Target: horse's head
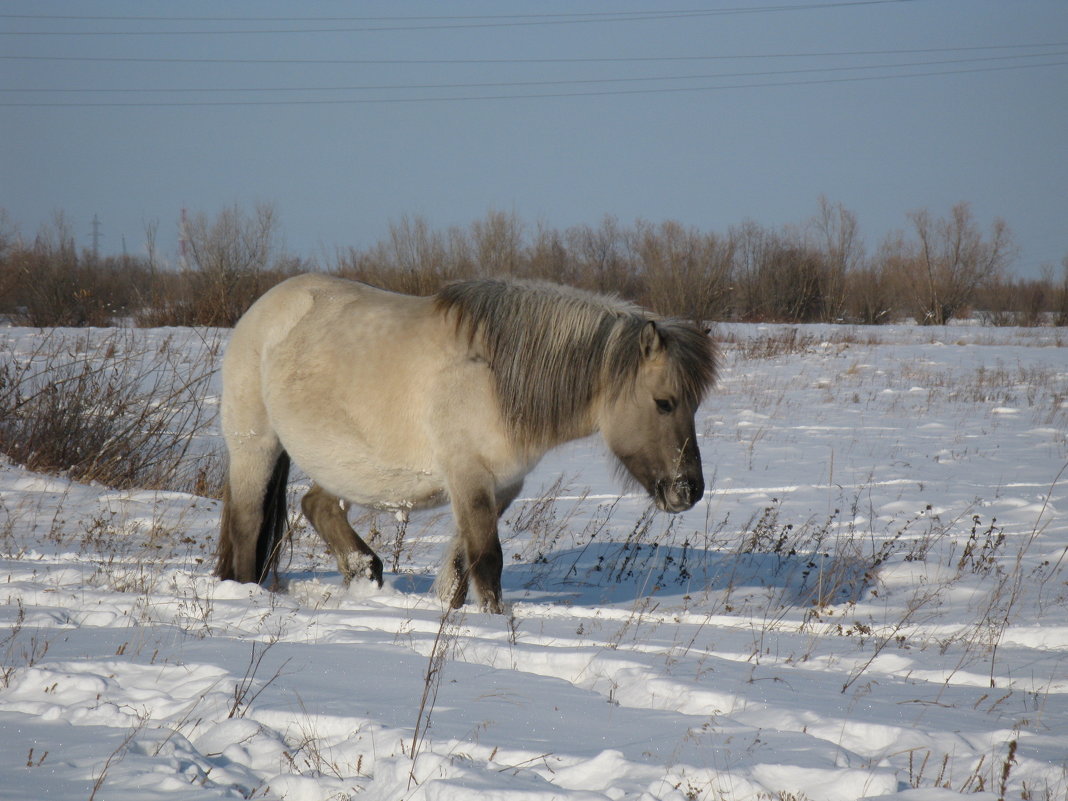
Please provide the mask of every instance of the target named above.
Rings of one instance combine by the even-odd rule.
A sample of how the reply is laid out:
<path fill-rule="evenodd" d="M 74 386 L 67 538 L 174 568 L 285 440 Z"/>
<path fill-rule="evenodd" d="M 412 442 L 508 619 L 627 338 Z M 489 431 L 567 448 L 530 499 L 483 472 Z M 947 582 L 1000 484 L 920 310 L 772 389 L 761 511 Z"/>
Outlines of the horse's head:
<path fill-rule="evenodd" d="M 628 472 L 649 494 L 661 510 L 675 513 L 687 510 L 696 504 L 704 495 L 704 479 L 694 420 L 695 411 L 715 375 L 715 348 L 707 334 L 692 326 L 677 323 L 659 324 L 648 321 L 637 336 L 638 360 L 632 372 L 633 383 L 607 396 L 602 409 L 600 427 L 606 442 Z"/>

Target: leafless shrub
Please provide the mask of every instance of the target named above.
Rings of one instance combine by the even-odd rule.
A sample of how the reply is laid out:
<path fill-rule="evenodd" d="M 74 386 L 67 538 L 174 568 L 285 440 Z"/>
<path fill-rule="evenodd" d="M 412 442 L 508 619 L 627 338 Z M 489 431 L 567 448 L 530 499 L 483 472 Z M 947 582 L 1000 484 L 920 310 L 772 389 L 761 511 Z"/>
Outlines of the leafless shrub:
<path fill-rule="evenodd" d="M 894 322 L 900 317 L 902 309 L 887 271 L 874 264 L 869 264 L 849 271 L 845 277 L 844 318 L 866 325 L 876 325 Z"/>
<path fill-rule="evenodd" d="M 587 489 L 565 510 L 560 499 L 568 494 L 568 479 L 561 474 L 538 498 L 521 501 L 512 506 L 506 521 L 513 533 L 526 535 L 528 543 L 524 553 L 515 555 L 516 560 L 521 559 L 533 564 L 547 564 L 549 555 L 557 546 L 561 539 L 569 530 L 574 517 L 589 494 Z"/>
<path fill-rule="evenodd" d="M 882 250 L 884 266 L 894 277 L 916 320 L 922 324 L 943 325 L 964 313 L 975 300 L 979 289 L 1000 276 L 1014 254 L 1011 234 L 1006 224 L 1000 219 L 994 221 L 987 236 L 983 234 L 967 203 L 957 203 L 946 218 L 933 218 L 926 209 L 908 214 L 915 240 L 909 241 L 900 232 L 887 239 Z"/>
<path fill-rule="evenodd" d="M 586 225 L 576 226 L 568 229 L 563 236 L 563 245 L 571 256 L 574 282 L 594 291 L 613 292 L 632 297 L 638 286 L 638 281 L 628 249 L 626 233 L 615 217 L 606 216 L 597 227 Z"/>
<path fill-rule="evenodd" d="M 210 345 L 205 349 L 210 358 L 193 365 L 177 363 L 169 347 L 152 351 L 134 341 L 130 334 L 117 334 L 95 343 L 86 338 L 73 341 L 56 334 L 44 338 L 31 354 L 10 357 L 0 365 L 0 452 L 35 471 L 63 474 L 80 481 L 96 481 L 118 488 L 140 487 L 191 490 L 203 494 L 216 494 L 219 470 L 211 453 L 194 459 L 190 449 L 194 437 L 214 421 L 203 402 L 218 350 Z"/>
<path fill-rule="evenodd" d="M 286 659 L 269 679 L 257 686 L 257 675 L 262 665 L 264 658 L 270 650 L 279 640 L 273 636 L 257 650 L 257 643 L 253 642 L 249 659 L 244 675 L 234 686 L 232 692 L 232 702 L 227 717 L 228 719 L 243 718 L 248 712 L 251 706 L 259 696 L 263 692 L 280 677 L 290 660 Z"/>
<path fill-rule="evenodd" d="M 574 255 L 568 246 L 563 233 L 539 223 L 528 250 L 527 263 L 527 275 L 532 278 L 544 280 L 552 280 L 577 286 L 581 285 L 581 280 Z"/>
<path fill-rule="evenodd" d="M 479 276 L 507 275 L 548 280 L 615 294 L 667 315 L 701 321 L 830 322 L 886 323 L 912 317 L 923 323 L 940 324 L 974 310 L 991 323 L 1019 325 L 1068 325 L 1068 257 L 1063 280 L 1055 280 L 1049 267 L 1040 279 L 1006 279 L 1003 274 L 1015 253 L 1007 226 L 999 220 L 983 233 L 965 202 L 956 206 L 941 220 L 922 210 L 909 215 L 910 230 L 893 232 L 868 257 L 854 213 L 821 197 L 816 215 L 798 226 L 773 230 L 750 221 L 719 234 L 686 227 L 675 221 L 621 223 L 613 217 L 560 230 L 541 224 L 531 229 L 512 212 L 491 211 L 468 226 L 435 231 L 425 218 L 405 216 L 389 226 L 386 238 L 368 248 L 343 247 L 329 269 L 337 274 L 406 294 L 429 295 L 450 281 Z M 32 325 L 109 325 L 130 316 L 140 325 L 231 325 L 259 295 L 291 274 L 316 268 L 312 262 L 282 254 L 278 222 L 273 206 L 261 204 L 251 214 L 234 205 L 211 218 L 199 213 L 183 220 L 183 249 L 177 270 L 168 268 L 159 258 L 154 225 L 146 227 L 147 257 L 98 258 L 77 248 L 62 215 L 27 248 L 0 208 L 0 313 Z"/>
<path fill-rule="evenodd" d="M 664 315 L 692 320 L 699 324 L 709 319 L 721 319 L 727 314 L 734 246 L 731 238 L 721 239 L 712 234 L 701 234 L 693 229 L 686 229 L 671 220 L 655 226 L 639 221 L 633 235 L 633 248 L 637 257 L 637 265 L 645 285 L 642 300 L 644 304 Z"/>
<path fill-rule="evenodd" d="M 0 312 L 6 313 L 15 322 L 39 327 L 60 326 L 111 326 L 116 319 L 131 314 L 138 292 L 148 279 L 148 270 L 143 260 L 128 256 L 101 258 L 90 251 L 79 251 L 69 226 L 62 214 L 57 214 L 52 224 L 44 227 L 30 246 L 24 246 L 17 239 L 0 231 Z"/>
<path fill-rule="evenodd" d="M 1053 267 L 1047 264 L 1042 269 L 1042 277 L 1037 279 L 998 276 L 984 284 L 977 292 L 974 304 L 982 321 L 987 325 L 1013 326 L 1068 325 L 1068 257 L 1065 257 L 1063 277 L 1059 280 L 1054 277 Z"/>
<path fill-rule="evenodd" d="M 799 332 L 798 327 L 790 327 L 766 336 L 740 338 L 729 334 L 720 338 L 721 344 L 737 352 L 741 359 L 750 360 L 770 359 L 802 353 L 812 352 L 818 344 L 818 340 L 813 335 Z"/>
<path fill-rule="evenodd" d="M 823 255 L 825 271 L 823 293 L 824 315 L 827 320 L 839 320 L 846 312 L 846 300 L 849 287 L 848 277 L 860 269 L 864 260 L 864 247 L 859 232 L 859 226 L 855 215 L 841 204 L 833 204 L 825 197 L 821 196 L 819 200 L 819 211 L 809 224 L 811 245 Z"/>
<path fill-rule="evenodd" d="M 223 210 L 212 220 L 202 213 L 183 220 L 183 250 L 181 270 L 176 274 L 154 273 L 157 279 L 137 318 L 141 326 L 180 325 L 232 326 L 255 300 L 272 286 L 289 275 L 302 271 L 307 266 L 298 259 L 288 258 L 279 253 L 277 216 L 271 204 L 260 204 L 250 216 L 236 205 Z"/>
<path fill-rule="evenodd" d="M 1054 300 L 1052 307 L 1055 319 L 1055 325 L 1060 326 L 1068 326 L 1068 254 L 1062 260 L 1063 273 L 1060 284 L 1055 287 Z M 1052 284 L 1052 269 L 1050 272 L 1050 279 Z"/>
<path fill-rule="evenodd" d="M 253 217 L 248 217 L 236 206 L 225 209 L 211 222 L 202 213 L 190 220 L 184 232 L 184 240 L 187 245 L 190 264 L 198 270 L 203 279 L 202 289 L 216 295 L 215 299 L 221 310 L 230 310 L 237 300 L 229 296 L 248 287 L 248 280 L 268 268 L 273 252 L 277 225 L 273 208 L 268 205 L 258 205 Z"/>
<path fill-rule="evenodd" d="M 762 315 L 771 319 L 804 322 L 821 321 L 831 318 L 828 305 L 830 270 L 816 250 L 786 245 L 774 249 L 768 255 L 760 274 L 761 305 Z"/>
<path fill-rule="evenodd" d="M 340 275 L 362 281 L 388 290 L 417 295 L 428 295 L 437 291 L 445 282 L 474 275 L 473 261 L 470 255 L 470 245 L 463 231 L 454 229 L 445 234 L 433 231 L 425 218 L 404 216 L 398 223 L 390 223 L 388 239 L 363 252 L 352 247 L 338 254 L 336 272 Z"/>
<path fill-rule="evenodd" d="M 478 274 L 489 276 L 521 275 L 525 272 L 526 262 L 524 251 L 524 226 L 516 214 L 497 211 L 490 211 L 483 219 L 474 221 L 470 228 L 470 240 Z"/>
<path fill-rule="evenodd" d="M 843 279 L 837 272 L 838 267 L 815 246 L 808 243 L 796 232 L 777 233 L 764 229 L 751 221 L 734 230 L 735 246 L 735 262 L 736 308 L 738 316 L 745 320 L 759 321 L 815 322 L 833 319 L 841 306 L 840 302 L 832 300 L 832 292 L 840 292 Z"/>
<path fill-rule="evenodd" d="M 49 642 L 43 639 L 38 632 L 30 633 L 27 642 L 22 642 L 26 616 L 25 608 L 21 599 L 16 599 L 17 605 L 16 618 L 10 629 L 0 640 L 0 689 L 8 688 L 17 670 L 23 667 L 32 667 L 44 658 L 49 648 Z"/>
<path fill-rule="evenodd" d="M 1050 296 L 1053 285 L 1051 280 L 1029 280 L 1007 279 L 998 277 L 989 282 L 976 293 L 975 303 L 979 319 L 986 325 L 1003 326 L 1039 326 L 1053 299 Z"/>

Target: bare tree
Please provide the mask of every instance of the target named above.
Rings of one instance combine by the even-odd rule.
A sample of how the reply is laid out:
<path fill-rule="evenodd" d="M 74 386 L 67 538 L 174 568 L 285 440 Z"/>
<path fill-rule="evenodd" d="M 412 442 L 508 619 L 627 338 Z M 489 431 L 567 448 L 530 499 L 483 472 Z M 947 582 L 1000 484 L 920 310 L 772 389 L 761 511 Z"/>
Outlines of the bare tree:
<path fill-rule="evenodd" d="M 19 285 L 20 274 L 14 256 L 21 247 L 19 240 L 17 228 L 11 220 L 5 208 L 0 207 L 0 312 L 7 313 L 14 311 L 17 304 L 16 291 Z"/>
<path fill-rule="evenodd" d="M 566 244 L 575 261 L 576 276 L 587 288 L 598 291 L 626 292 L 633 282 L 633 273 L 626 249 L 626 236 L 615 217 L 607 214 L 596 228 L 587 224 L 570 228 L 565 233 Z"/>
<path fill-rule="evenodd" d="M 398 223 L 389 223 L 389 255 L 395 269 L 411 273 L 420 270 L 439 271 L 444 261 L 444 250 L 441 234 L 432 231 L 426 219 L 422 217 L 410 218 L 405 214 Z"/>
<path fill-rule="evenodd" d="M 562 234 L 558 231 L 549 227 L 543 223 L 539 223 L 533 236 L 529 252 L 528 272 L 531 277 L 549 280 L 555 280 L 573 284 L 577 283 L 574 259 L 568 250 Z"/>
<path fill-rule="evenodd" d="M 524 234 L 523 225 L 516 214 L 496 211 L 490 211 L 483 220 L 478 220 L 471 224 L 470 232 L 477 268 L 482 275 L 494 276 L 519 274 L 522 266 L 523 242 Z"/>
<path fill-rule="evenodd" d="M 56 211 L 52 223 L 41 228 L 31 248 L 22 249 L 14 259 L 19 280 L 17 287 L 21 321 L 39 327 L 56 326 L 107 325 L 111 321 L 107 294 L 95 279 L 96 260 L 87 257 L 85 253 L 79 254 L 72 229 L 63 213 Z"/>
<path fill-rule="evenodd" d="M 195 313 L 192 322 L 205 325 L 233 325 L 270 282 L 266 274 L 273 267 L 276 258 L 278 225 L 274 207 L 270 204 L 258 204 L 253 215 L 246 215 L 237 205 L 224 209 L 213 221 L 200 213 L 190 220 L 184 232 L 190 262 L 194 270 Z"/>
<path fill-rule="evenodd" d="M 925 209 L 908 215 L 917 239 L 911 257 L 905 260 L 904 282 L 915 309 L 917 320 L 924 324 L 943 325 L 963 311 L 973 300 L 978 290 L 986 283 L 999 277 L 1015 253 L 1010 232 L 1005 222 L 999 218 L 992 223 L 988 236 L 984 236 L 973 216 L 969 204 L 961 202 L 954 206 L 947 218 L 933 218 Z"/>
<path fill-rule="evenodd" d="M 397 223 L 390 223 L 388 241 L 382 267 L 391 273 L 390 288 L 412 294 L 425 295 L 435 292 L 445 280 L 454 276 L 445 238 L 441 233 L 432 231 L 426 219 L 422 217 L 411 218 L 406 215 Z"/>
<path fill-rule="evenodd" d="M 158 247 L 157 240 L 159 225 L 159 221 L 155 219 L 144 222 L 145 246 L 148 266 L 150 270 L 155 271 L 161 266 L 161 260 Z"/>
<path fill-rule="evenodd" d="M 860 237 L 856 216 L 841 204 L 833 204 L 822 195 L 819 200 L 819 211 L 810 223 L 814 247 L 823 253 L 824 271 L 824 315 L 831 320 L 839 319 L 845 310 L 847 284 L 850 275 L 860 268 L 864 258 L 864 247 Z"/>
<path fill-rule="evenodd" d="M 635 254 L 645 282 L 644 303 L 660 313 L 692 320 L 699 324 L 725 316 L 729 291 L 734 247 L 731 238 L 720 238 L 713 234 L 703 234 L 692 228 L 685 228 L 676 221 L 666 221 L 657 226 L 642 222 L 637 223 L 633 234 L 631 247 Z"/>
<path fill-rule="evenodd" d="M 826 257 L 822 250 L 804 239 L 798 231 L 789 229 L 777 234 L 750 221 L 731 231 L 735 244 L 735 282 L 738 311 L 742 319 L 757 321 L 815 322 L 829 319 L 840 311 L 840 306 L 831 310 L 827 301 L 831 281 Z"/>
<path fill-rule="evenodd" d="M 0 261 L 6 258 L 15 247 L 18 241 L 18 232 L 17 227 L 4 207 L 0 207 Z"/>
<path fill-rule="evenodd" d="M 1068 254 L 1062 259 L 1063 275 L 1060 286 L 1056 288 L 1054 308 L 1055 314 L 1055 324 L 1058 326 L 1068 326 Z"/>
<path fill-rule="evenodd" d="M 236 205 L 223 209 L 212 222 L 202 213 L 195 216 L 188 224 L 185 233 L 191 261 L 201 272 L 233 278 L 265 270 L 269 265 L 275 245 L 277 222 L 274 207 L 270 204 L 258 204 L 253 215 L 249 217 Z"/>
<path fill-rule="evenodd" d="M 760 281 L 761 266 L 774 240 L 774 235 L 753 220 L 746 220 L 739 226 L 730 228 L 729 236 L 734 244 L 734 264 L 733 268 L 734 284 L 734 303 L 737 315 L 745 320 L 764 319 L 768 313 L 764 310 Z"/>

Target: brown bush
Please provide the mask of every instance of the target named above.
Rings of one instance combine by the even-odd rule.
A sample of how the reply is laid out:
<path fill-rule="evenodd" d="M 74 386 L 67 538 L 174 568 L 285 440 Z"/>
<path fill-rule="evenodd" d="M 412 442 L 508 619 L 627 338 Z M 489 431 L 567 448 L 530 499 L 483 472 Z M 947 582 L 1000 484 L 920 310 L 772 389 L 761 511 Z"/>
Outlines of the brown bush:
<path fill-rule="evenodd" d="M 53 226 L 44 228 L 30 247 L 8 241 L 0 250 L 0 300 L 3 304 L 2 310 L 16 323 L 40 327 L 81 326 L 106 326 L 132 313 L 139 290 L 147 281 L 147 268 L 142 260 L 125 256 L 100 259 L 89 251 L 78 251 L 61 215 Z"/>
<path fill-rule="evenodd" d="M 55 333 L 42 340 L 36 351 L 24 355 L 7 354 L 0 364 L 0 452 L 34 471 L 62 474 L 79 481 L 96 481 L 118 488 L 140 487 L 174 489 L 209 494 L 219 490 L 219 461 L 210 455 L 190 458 L 189 449 L 194 437 L 214 423 L 214 411 L 204 401 L 219 349 L 208 345 L 205 360 L 178 363 L 168 347 L 153 351 L 128 333 L 112 333 L 102 340 L 74 339 Z"/>
<path fill-rule="evenodd" d="M 730 240 L 684 228 L 676 222 L 668 221 L 656 226 L 641 222 L 636 224 L 632 237 L 632 248 L 636 257 L 636 272 L 641 276 L 644 286 L 639 299 L 644 305 L 664 315 L 702 322 L 726 317 L 729 312 L 729 301 L 734 245 Z"/>
<path fill-rule="evenodd" d="M 895 301 L 896 296 L 891 282 L 884 271 L 873 265 L 866 265 L 850 271 L 845 274 L 843 315 L 846 319 L 865 325 L 875 325 L 893 322 L 899 318 L 900 307 Z"/>
<path fill-rule="evenodd" d="M 834 264 L 817 248 L 808 244 L 795 232 L 775 233 L 749 222 L 735 231 L 735 299 L 737 314 L 743 320 L 759 321 L 814 322 L 835 319 L 842 302 L 832 299 L 832 290 L 840 294 L 843 282 Z"/>
<path fill-rule="evenodd" d="M 563 243 L 570 255 L 572 273 L 570 282 L 587 289 L 599 292 L 612 292 L 633 298 L 640 290 L 641 282 L 630 252 L 627 233 L 613 216 L 605 216 L 598 227 L 586 225 L 570 227 L 564 234 Z"/>
<path fill-rule="evenodd" d="M 908 214 L 916 239 L 903 244 L 895 261 L 896 279 L 911 307 L 912 314 L 920 324 L 943 325 L 968 310 L 983 286 L 999 278 L 1014 252 L 1011 235 L 1003 220 L 994 220 L 988 236 L 984 236 L 975 220 L 967 203 L 957 203 L 946 218 L 933 218 L 926 209 Z"/>
<path fill-rule="evenodd" d="M 542 224 L 531 230 L 513 214 L 494 211 L 464 227 L 435 231 L 424 218 L 406 216 L 389 226 L 388 237 L 370 247 L 339 250 L 330 271 L 388 289 L 415 295 L 432 295 L 446 282 L 477 276 L 506 275 L 549 280 L 619 295 L 666 315 L 704 321 L 729 320 L 886 323 L 911 316 L 924 323 L 943 323 L 976 307 L 994 322 L 1068 324 L 1068 266 L 1063 281 L 1053 281 L 1052 270 L 1039 281 L 1006 280 L 1002 273 L 1014 252 L 1007 226 L 998 220 L 984 234 L 965 203 L 956 205 L 945 219 L 935 219 L 925 211 L 910 214 L 911 230 L 889 234 L 872 257 L 866 256 L 855 217 L 845 208 L 821 198 L 817 215 L 799 227 L 773 230 L 749 221 L 720 236 L 671 222 L 623 224 L 613 217 L 557 231 Z M 178 270 L 162 269 L 156 256 L 154 227 L 148 230 L 148 258 L 97 259 L 77 251 L 61 218 L 26 248 L 0 209 L 0 311 L 18 322 L 40 325 L 107 325 L 117 317 L 133 316 L 140 325 L 231 326 L 257 297 L 283 278 L 316 266 L 280 252 L 277 218 L 271 205 L 258 205 L 252 215 L 232 206 L 211 219 L 197 214 L 184 224 L 184 259 Z"/>
<path fill-rule="evenodd" d="M 189 296 L 184 299 L 193 324 L 212 326 L 232 326 L 258 297 L 277 281 L 276 258 L 277 219 L 272 205 L 262 204 L 257 206 L 253 215 L 247 215 L 236 205 L 223 210 L 211 221 L 201 213 L 188 221 L 183 232 L 187 261 L 186 279 Z"/>
<path fill-rule="evenodd" d="M 387 290 L 417 295 L 432 295 L 446 282 L 474 275 L 475 269 L 466 235 L 456 228 L 444 234 L 432 230 L 426 220 L 420 217 L 411 218 L 404 216 L 400 222 L 390 224 L 388 240 L 378 243 L 366 252 L 350 247 L 338 255 L 335 272 L 344 277 L 362 281 Z"/>

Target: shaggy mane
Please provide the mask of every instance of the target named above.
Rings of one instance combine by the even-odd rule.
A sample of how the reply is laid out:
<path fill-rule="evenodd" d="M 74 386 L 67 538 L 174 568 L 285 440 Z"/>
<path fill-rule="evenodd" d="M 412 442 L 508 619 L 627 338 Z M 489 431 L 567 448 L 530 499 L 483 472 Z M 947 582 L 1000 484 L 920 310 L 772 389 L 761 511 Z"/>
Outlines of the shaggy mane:
<path fill-rule="evenodd" d="M 602 393 L 613 398 L 633 387 L 641 362 L 640 333 L 649 320 L 655 320 L 671 365 L 679 401 L 695 410 L 716 377 L 716 350 L 708 334 L 685 322 L 660 320 L 636 306 L 613 297 L 543 282 L 486 279 L 455 283 L 440 290 L 435 299 L 438 310 L 455 315 L 456 325 L 486 360 L 494 376 L 498 399 L 519 443 L 546 447 L 574 437 L 585 427 L 592 401 Z"/>

